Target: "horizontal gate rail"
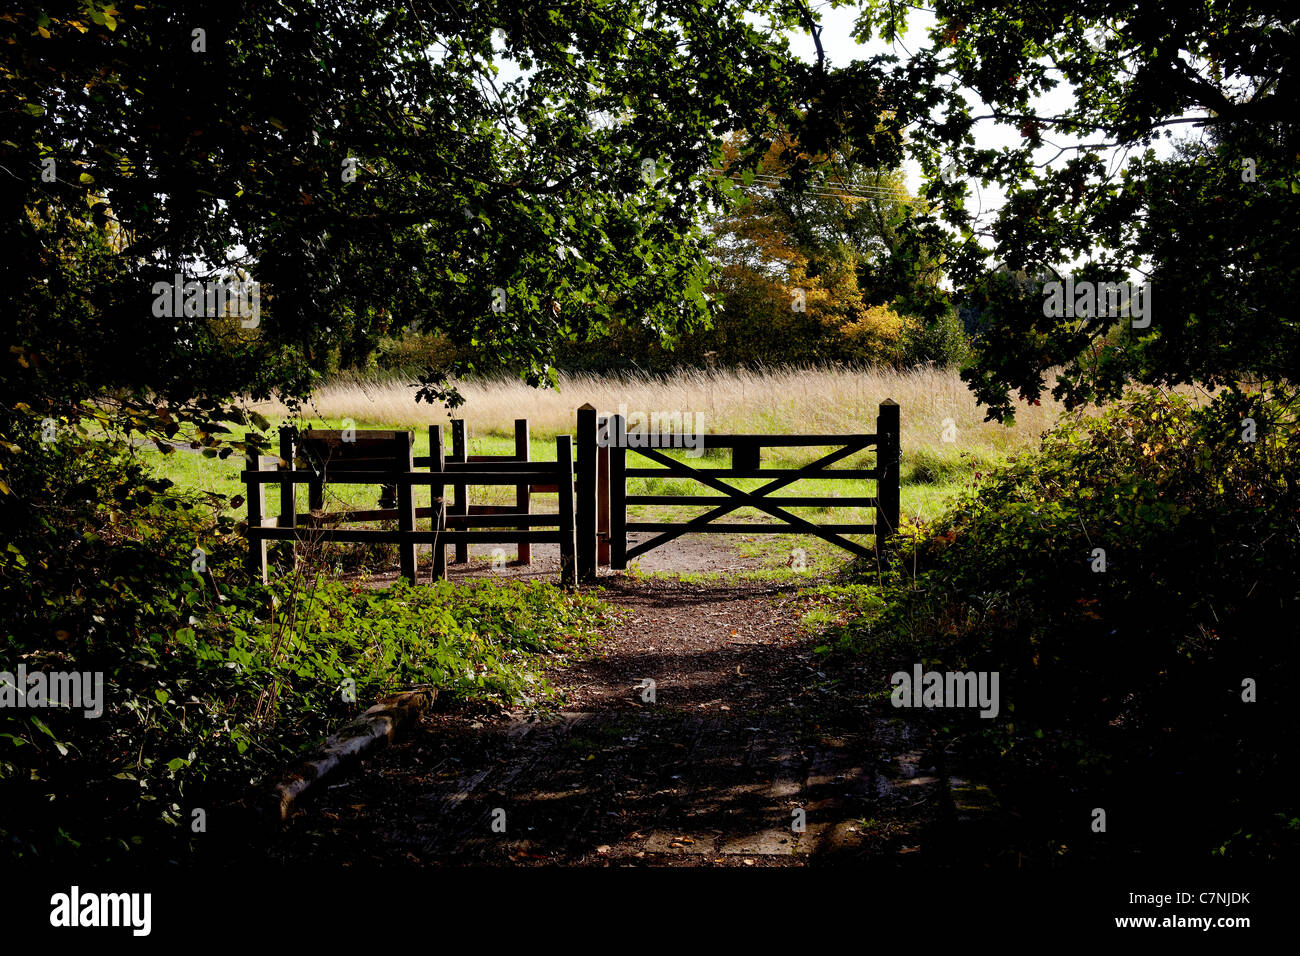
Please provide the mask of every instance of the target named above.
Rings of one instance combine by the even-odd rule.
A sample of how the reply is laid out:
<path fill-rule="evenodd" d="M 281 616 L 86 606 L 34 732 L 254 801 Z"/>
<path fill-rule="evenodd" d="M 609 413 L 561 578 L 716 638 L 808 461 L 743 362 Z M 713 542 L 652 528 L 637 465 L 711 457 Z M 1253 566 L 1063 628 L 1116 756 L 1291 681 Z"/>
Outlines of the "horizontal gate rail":
<path fill-rule="evenodd" d="M 504 543 L 515 543 L 518 539 L 533 542 L 563 543 L 563 529 L 501 532 L 493 531 L 452 531 L 448 530 L 426 531 L 390 531 L 371 529 L 341 529 L 327 531 L 329 540 L 351 543 L 430 544 L 449 544 L 458 542 L 489 543 L 502 543 L 505 534 L 509 536 Z M 274 527 L 265 527 L 250 535 L 255 540 L 271 540 L 296 541 L 302 539 L 302 529 Z"/>
<path fill-rule="evenodd" d="M 458 475 L 463 471 L 480 472 L 488 471 L 500 473 L 511 472 L 535 472 L 540 467 L 554 467 L 555 462 L 502 460 L 496 459 L 492 456 L 471 456 L 468 462 L 445 461 L 444 472 L 450 475 Z M 416 467 L 431 467 L 430 457 L 417 455 L 413 460 Z M 490 467 L 484 467 L 484 461 L 474 460 L 481 458 L 490 463 Z M 468 483 L 458 476 L 455 483 Z"/>
<path fill-rule="evenodd" d="M 555 462 L 488 459 L 480 462 L 447 462 L 443 453 L 441 426 L 430 427 L 430 455 L 417 458 L 411 454 L 411 432 L 384 432 L 374 439 L 365 432 L 354 432 L 363 449 L 356 459 L 308 458 L 311 471 L 296 468 L 293 436 L 282 432 L 280 458 L 247 452 L 247 467 L 239 476 L 247 487 L 248 519 L 245 533 L 250 545 L 249 567 L 264 583 L 267 579 L 267 541 L 332 541 L 354 543 L 397 543 L 402 576 L 414 582 L 416 575 L 415 546 L 434 545 L 434 575 L 445 576 L 445 548 L 450 545 L 461 549 L 472 543 L 518 544 L 522 558 L 533 543 L 558 543 L 561 550 L 561 584 L 576 584 L 572 437 L 557 436 Z M 503 506 L 479 506 L 451 514 L 443 493 L 447 485 L 463 489 L 469 485 L 552 486 L 559 497 L 557 513 L 529 513 L 525 492 L 522 511 Z M 348 485 L 377 485 L 395 496 L 397 505 L 342 513 L 320 513 L 318 501 L 325 482 Z M 343 444 L 331 433 L 307 433 L 319 448 L 355 455 L 350 438 Z M 280 515 L 264 515 L 264 486 L 280 485 L 282 505 Z M 313 511 L 303 514 L 297 513 L 295 487 L 305 483 L 311 487 Z M 337 527 L 345 522 L 395 520 L 400 526 L 394 530 Z M 431 486 L 433 507 L 415 508 L 412 492 L 415 487 Z M 417 530 L 415 524 L 419 518 L 433 519 L 431 530 Z M 381 448 L 390 451 L 388 467 L 383 467 Z M 516 454 L 528 454 L 517 442 Z"/>
<path fill-rule="evenodd" d="M 732 449 L 731 467 L 696 467 L 668 455 L 668 448 L 638 447 L 626 440 L 625 423 L 616 415 L 610 421 L 613 434 L 623 439 L 612 446 L 609 471 L 611 510 L 611 567 L 625 569 L 628 561 L 688 533 L 731 533 L 750 534 L 803 533 L 817 536 L 856 555 L 882 557 L 898 522 L 899 408 L 891 399 L 881 403 L 875 433 L 842 435 L 749 435 L 719 434 L 698 436 L 693 450 Z M 781 497 L 774 493 L 797 481 L 875 480 L 875 496 L 810 494 Z M 627 494 L 628 478 L 692 479 L 720 495 Z M 838 448 L 799 468 L 761 468 L 760 449 L 776 447 L 834 447 Z M 684 521 L 629 521 L 626 512 L 629 505 L 697 505 L 711 509 Z M 816 524 L 786 508 L 868 508 L 875 510 L 874 522 Z M 743 507 L 751 507 L 783 523 L 725 522 L 718 520 Z M 875 467 L 829 467 L 873 447 L 876 452 Z M 746 492 L 720 479 L 768 479 L 763 485 Z M 628 452 L 638 454 L 662 467 L 631 467 L 626 460 Z M 842 536 L 848 534 L 874 535 L 874 551 Z M 628 532 L 652 532 L 656 536 L 629 548 Z"/>
<path fill-rule="evenodd" d="M 848 444 L 852 443 L 862 447 L 874 444 L 877 438 L 876 434 L 856 434 L 837 436 L 798 434 L 773 435 L 706 434 L 701 436 L 703 449 L 720 449 L 751 446 L 770 447 L 801 446 L 828 446 Z M 638 450 L 634 446 L 628 445 L 629 450 Z"/>
<path fill-rule="evenodd" d="M 784 496 L 773 496 L 772 500 L 783 507 L 874 507 L 879 499 L 872 497 L 785 496 Z M 700 506 L 726 504 L 731 500 L 731 496 L 696 495 L 692 496 L 657 494 L 627 495 L 625 499 L 627 504 L 658 504 L 665 505 L 688 504 Z"/>
<path fill-rule="evenodd" d="M 805 475 L 802 469 L 735 469 L 711 468 L 709 469 L 696 469 L 697 472 L 722 477 L 753 479 L 773 477 L 798 477 L 804 480 L 862 479 L 879 479 L 878 469 L 826 469 L 814 475 Z M 627 477 L 669 477 L 669 470 L 663 468 L 629 467 L 625 470 Z M 639 454 L 651 457 L 649 453 L 654 449 L 629 449 Z M 865 446 L 850 449 L 850 454 L 864 450 Z"/>
<path fill-rule="evenodd" d="M 692 528 L 691 533 L 711 534 L 722 533 L 790 533 L 797 529 L 788 524 L 771 524 L 740 522 L 707 524 Z M 875 525 L 851 524 L 822 524 L 813 526 L 824 536 L 828 534 L 870 534 L 875 532 Z M 672 522 L 634 522 L 628 521 L 625 530 L 650 532 L 674 530 L 681 527 L 680 523 Z"/>
<path fill-rule="evenodd" d="M 507 472 L 499 471 L 467 472 L 397 473 L 373 470 L 350 472 L 335 484 L 392 484 L 398 486 L 449 486 L 457 484 L 474 485 L 516 485 L 523 481 L 541 483 L 557 484 L 557 473 L 555 463 L 535 462 L 530 472 Z M 252 480 L 272 484 L 277 483 L 300 484 L 317 480 L 313 473 L 301 471 L 283 471 L 245 470 L 237 476 L 246 482 Z"/>

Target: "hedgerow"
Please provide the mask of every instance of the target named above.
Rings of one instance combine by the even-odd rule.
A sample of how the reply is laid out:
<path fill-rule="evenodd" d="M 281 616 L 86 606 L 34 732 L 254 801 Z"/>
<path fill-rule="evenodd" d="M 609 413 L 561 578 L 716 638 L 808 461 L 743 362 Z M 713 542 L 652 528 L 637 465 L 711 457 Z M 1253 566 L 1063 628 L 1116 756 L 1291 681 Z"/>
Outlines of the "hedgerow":
<path fill-rule="evenodd" d="M 1113 791 L 1123 779 L 1132 790 L 1180 778 L 1201 787 L 1194 807 L 1235 801 L 1241 827 L 1233 832 L 1200 834 L 1213 851 L 1273 853 L 1300 831 L 1298 806 L 1281 779 L 1300 724 L 1285 688 L 1293 685 L 1297 664 L 1296 626 L 1300 577 L 1300 441 L 1286 397 L 1230 392 L 1202 405 L 1154 390 L 1129 395 L 1125 402 L 1100 416 L 1070 415 L 1044 438 L 1041 448 L 983 476 L 936 523 L 903 528 L 900 558 L 856 618 L 832 634 L 839 649 L 876 656 L 886 674 L 922 663 L 926 670 L 998 671 L 1003 702 L 999 720 L 983 720 L 972 710 L 899 711 L 932 724 L 942 746 L 979 756 L 1027 800 L 1054 778 L 1059 792 Z M 1190 798 L 1170 795 L 1165 805 L 1172 815 Z"/>
<path fill-rule="evenodd" d="M 326 577 L 306 561 L 275 576 L 269 586 L 249 582 L 242 565 L 246 547 L 216 502 L 182 494 L 142 474 L 129 455 L 107 443 L 70 434 L 33 455 L 13 455 L 8 475 L 34 492 L 21 515 L 13 501 L 0 571 L 4 594 L 2 671 L 103 673 L 103 715 L 89 718 L 82 709 L 43 706 L 0 708 L 0 839 L 8 856 L 29 860 L 110 860 L 161 855 L 179 859 L 192 848 L 196 808 L 208 814 L 247 793 L 251 785 L 387 692 L 416 685 L 434 685 L 446 696 L 485 704 L 542 704 L 550 691 L 541 667 L 549 657 L 579 650 L 593 640 L 605 612 L 600 601 L 536 582 L 439 583 L 378 589 Z"/>

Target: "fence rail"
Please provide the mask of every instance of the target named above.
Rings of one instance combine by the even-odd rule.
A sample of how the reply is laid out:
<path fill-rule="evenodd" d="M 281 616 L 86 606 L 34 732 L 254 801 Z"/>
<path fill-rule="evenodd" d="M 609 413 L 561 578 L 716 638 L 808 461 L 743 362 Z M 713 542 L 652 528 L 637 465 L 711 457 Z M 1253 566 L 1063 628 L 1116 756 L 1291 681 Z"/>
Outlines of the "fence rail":
<path fill-rule="evenodd" d="M 250 571 L 267 580 L 267 541 L 289 541 L 291 546 L 308 541 L 398 544 L 401 575 L 415 582 L 417 574 L 416 545 L 434 546 L 434 577 L 446 577 L 445 548 L 452 546 L 463 561 L 472 543 L 509 543 L 518 546 L 520 560 L 529 560 L 532 543 L 558 543 L 561 556 L 561 582 L 576 584 L 572 437 L 557 436 L 555 461 L 500 460 L 479 455 L 477 462 L 446 460 L 441 426 L 430 426 L 430 456 L 413 456 L 413 433 L 354 433 L 352 440 L 338 439 L 339 433 L 307 432 L 299 436 L 283 430 L 279 459 L 250 452 L 241 478 L 247 487 L 249 556 Z M 391 493 L 396 507 L 321 514 L 324 484 L 331 483 L 380 486 L 382 506 Z M 518 489 L 516 511 L 503 506 L 468 506 L 466 495 L 469 485 L 513 485 Z M 559 499 L 556 513 L 530 513 L 528 488 L 553 485 Z M 266 517 L 263 492 L 266 485 L 280 486 L 281 514 Z M 342 523 L 397 519 L 397 530 L 338 528 Z M 314 509 L 304 515 L 297 512 L 296 487 L 308 484 Z M 432 504 L 424 509 L 414 506 L 414 488 L 430 487 Z M 444 496 L 447 485 L 455 490 L 456 497 L 450 506 Z M 430 520 L 427 531 L 417 528 L 418 519 Z"/>
<path fill-rule="evenodd" d="M 695 445 L 703 451 L 731 449 L 731 467 L 702 467 L 679 461 L 654 448 L 628 448 L 625 442 L 610 449 L 611 567 L 625 569 L 627 562 L 687 533 L 806 534 L 820 537 L 856 555 L 883 560 L 898 522 L 899 494 L 899 405 L 888 399 L 879 406 L 875 433 L 843 435 L 706 435 Z M 774 493 L 798 481 L 859 480 L 875 480 L 875 496 L 838 497 L 819 495 L 776 497 Z M 628 494 L 627 478 L 690 478 L 721 495 Z M 800 468 L 762 468 L 761 450 L 776 447 L 826 447 L 841 446 Z M 876 517 L 872 523 L 838 523 L 816 524 L 785 509 L 798 507 L 843 508 L 873 507 Z M 630 521 L 626 514 L 630 505 L 710 505 L 712 510 L 684 521 Z M 724 522 L 718 521 L 742 507 L 751 507 L 782 523 Z M 830 467 L 874 446 L 876 453 L 876 467 Z M 748 492 L 722 481 L 726 479 L 769 479 L 758 488 Z M 627 466 L 628 451 L 654 461 L 659 467 Z M 619 437 L 625 434 L 625 422 L 613 415 L 606 430 Z M 845 534 L 874 536 L 873 550 L 847 538 Z M 639 532 L 655 533 L 655 537 L 631 546 L 626 535 Z M 579 448 L 582 444 L 583 418 L 579 412 Z M 579 574 L 584 566 L 579 552 Z"/>
<path fill-rule="evenodd" d="M 696 448 L 731 451 L 731 467 L 701 467 L 677 460 L 655 448 L 629 447 L 621 416 L 600 416 L 591 404 L 577 409 L 576 436 L 557 436 L 555 461 L 531 461 L 527 419 L 515 421 L 515 454 L 499 456 L 469 455 L 464 421 L 453 421 L 450 455 L 440 426 L 429 427 L 429 455 L 415 456 L 413 431 L 281 431 L 279 458 L 250 451 L 241 478 L 247 487 L 249 566 L 265 582 L 268 542 L 328 541 L 398 545 L 401 575 L 416 580 L 416 546 L 433 545 L 433 576 L 446 577 L 446 548 L 453 547 L 457 562 L 467 561 L 471 543 L 514 544 L 521 563 L 530 563 L 532 543 L 557 543 L 561 554 L 561 581 L 567 586 L 595 580 L 598 565 L 623 570 L 631 560 L 686 533 L 810 534 L 858 555 L 885 561 L 899 518 L 899 405 L 888 399 L 880 405 L 874 433 L 843 435 L 702 435 Z M 329 513 L 322 511 L 325 484 L 377 485 L 381 490 L 378 508 Z M 876 495 L 804 494 L 778 498 L 775 493 L 797 481 L 873 480 Z M 717 494 L 628 494 L 628 479 L 657 477 L 689 478 Z M 839 447 L 798 468 L 762 468 L 762 452 L 770 447 Z M 684 521 L 629 520 L 629 507 L 682 504 L 709 507 L 709 511 Z M 809 507 L 824 509 L 873 508 L 875 521 L 818 524 L 785 509 Z M 469 486 L 515 486 L 515 506 L 469 504 Z M 775 522 L 724 522 L 718 520 L 748 506 Z M 531 513 L 532 495 L 557 494 L 556 513 Z M 875 467 L 830 467 L 874 447 Z M 268 484 L 280 487 L 280 513 L 267 516 L 263 491 Z M 346 528 L 347 522 L 395 520 L 397 530 Z M 743 491 L 722 479 L 768 479 L 758 488 Z M 298 512 L 297 487 L 309 485 L 309 511 Z M 628 452 L 648 458 L 656 467 L 628 467 Z M 430 506 L 416 507 L 415 488 L 430 488 Z M 872 535 L 875 547 L 869 549 L 843 535 Z M 633 546 L 627 535 L 643 532 L 656 535 Z M 598 440 L 612 432 L 615 442 Z"/>

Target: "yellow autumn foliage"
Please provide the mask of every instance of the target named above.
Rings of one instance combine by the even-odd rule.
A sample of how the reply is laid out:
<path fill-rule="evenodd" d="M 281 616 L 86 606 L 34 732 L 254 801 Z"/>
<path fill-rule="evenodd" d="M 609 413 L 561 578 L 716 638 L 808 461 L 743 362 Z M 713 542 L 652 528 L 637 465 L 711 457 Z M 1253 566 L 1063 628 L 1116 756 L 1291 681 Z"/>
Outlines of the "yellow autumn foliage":
<path fill-rule="evenodd" d="M 761 186 L 787 175 L 789 159 L 781 154 L 790 149 L 795 157 L 822 163 L 827 158 L 807 155 L 789 140 L 777 140 L 762 158 L 750 199 L 719 219 L 716 225 L 720 241 L 714 252 L 722 270 L 714 292 L 726 311 L 718 325 L 731 358 L 760 360 L 769 356 L 838 358 L 877 363 L 895 362 L 903 353 L 905 319 L 886 305 L 868 305 L 859 284 L 857 269 L 863 252 L 842 239 L 825 241 L 826 234 L 839 235 L 847 219 L 864 210 L 863 203 L 889 205 L 885 202 L 823 191 L 800 197 L 782 196 Z M 902 189 L 901 172 L 872 173 L 874 184 Z M 730 143 L 724 151 L 724 167 L 735 161 L 737 150 Z M 882 222 L 888 210 L 876 210 Z"/>

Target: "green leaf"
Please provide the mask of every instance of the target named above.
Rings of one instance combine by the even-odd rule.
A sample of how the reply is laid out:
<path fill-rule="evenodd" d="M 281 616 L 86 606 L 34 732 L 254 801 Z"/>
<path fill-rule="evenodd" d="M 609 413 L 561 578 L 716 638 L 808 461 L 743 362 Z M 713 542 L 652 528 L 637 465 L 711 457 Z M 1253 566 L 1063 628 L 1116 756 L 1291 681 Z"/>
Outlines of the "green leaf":
<path fill-rule="evenodd" d="M 54 743 L 60 754 L 66 756 L 68 752 L 67 746 L 61 742 L 45 723 L 38 717 L 32 714 L 29 718 L 30 722 L 50 738 Z"/>

